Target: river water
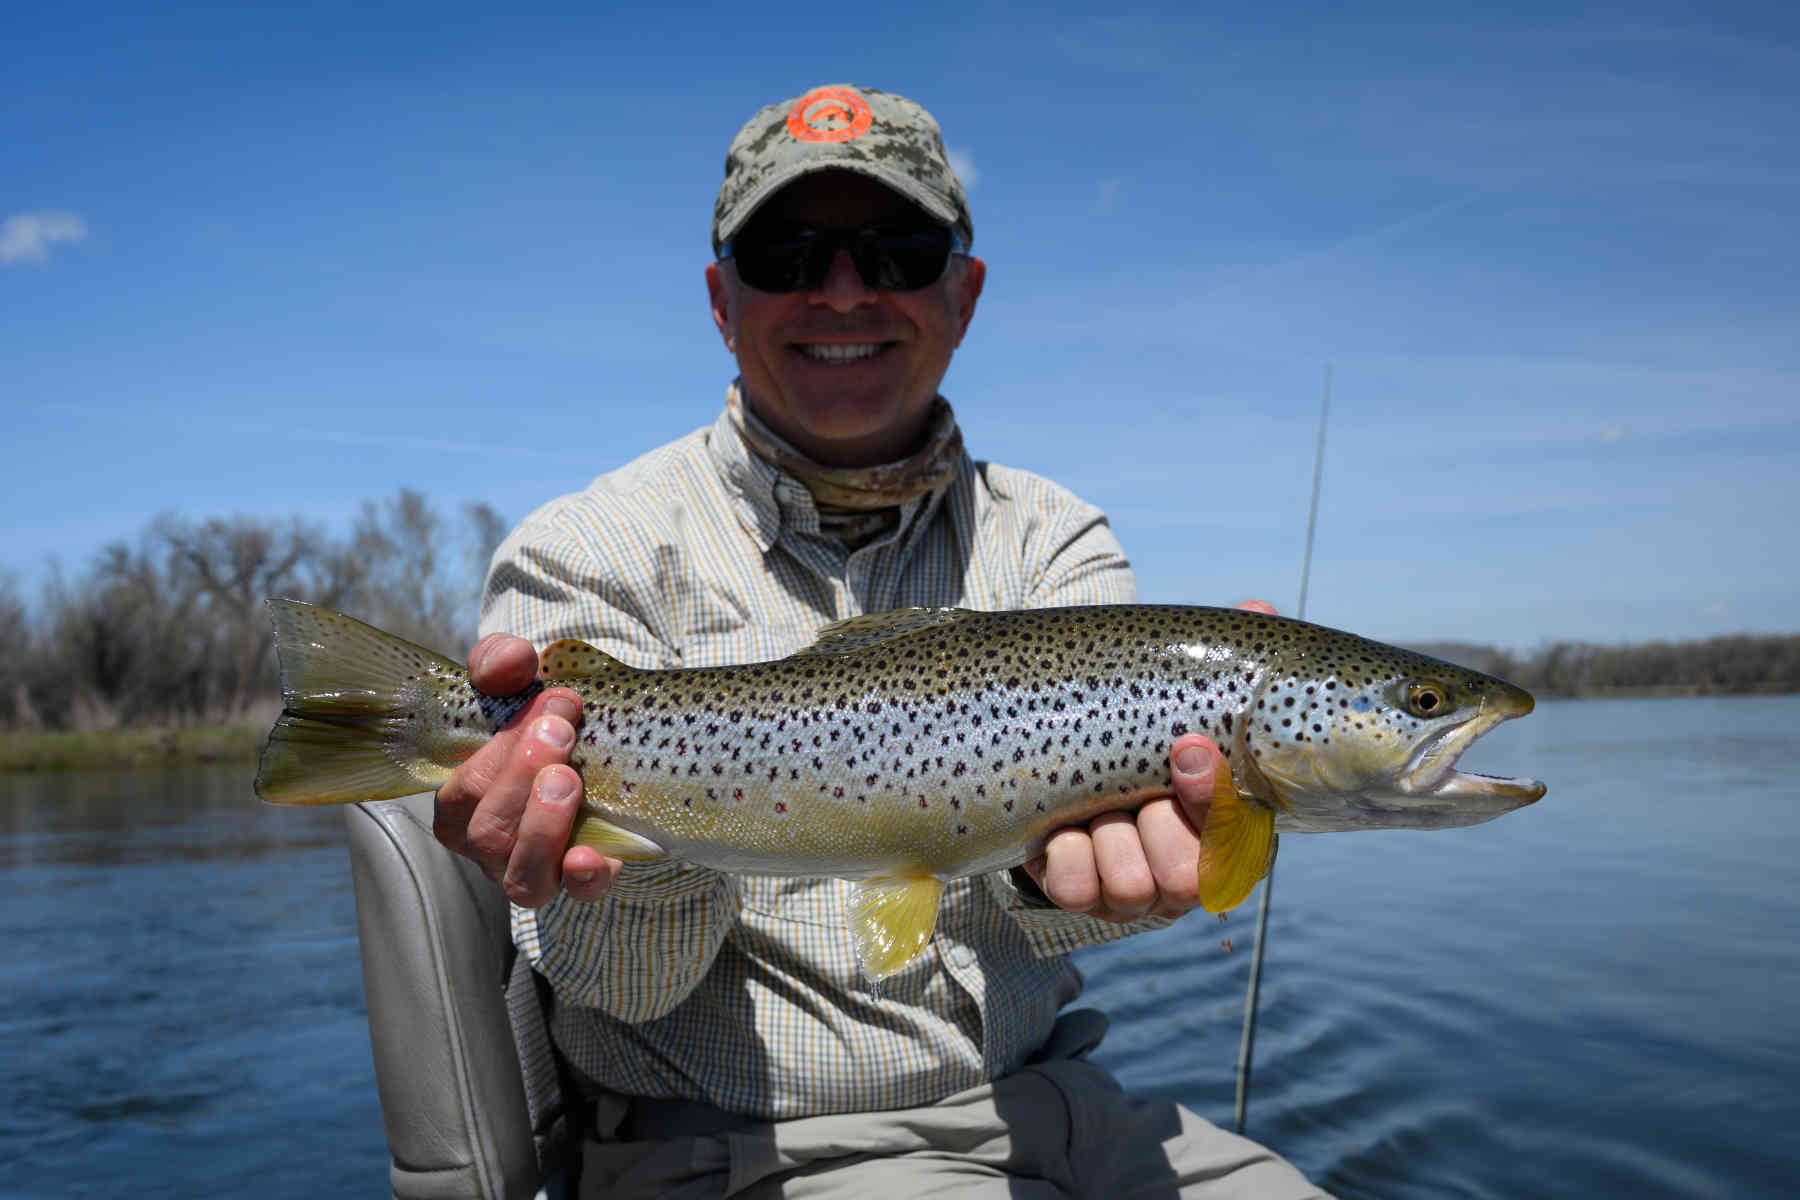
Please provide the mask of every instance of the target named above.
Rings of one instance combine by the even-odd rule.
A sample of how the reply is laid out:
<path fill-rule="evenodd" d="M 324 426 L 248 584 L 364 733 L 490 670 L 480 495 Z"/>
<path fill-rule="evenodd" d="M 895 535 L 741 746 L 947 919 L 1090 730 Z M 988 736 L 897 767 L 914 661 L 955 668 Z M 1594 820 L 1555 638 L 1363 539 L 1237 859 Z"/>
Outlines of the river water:
<path fill-rule="evenodd" d="M 1548 702 L 1479 742 L 1465 766 L 1546 779 L 1551 792 L 1540 804 L 1474 830 L 1288 837 L 1280 850 L 1247 1129 L 1341 1197 L 1786 1196 L 1800 1173 L 1800 808 L 1800 697 Z M 308 1197 L 383 1193 L 387 1163 L 367 1037 L 341 812 L 268 808 L 253 800 L 243 768 L 0 776 L 0 1036 L 0 1195 Z M 1228 1126 L 1255 902 L 1222 923 L 1198 914 L 1170 930 L 1083 953 L 1090 1003 L 1110 1012 L 1114 1028 L 1097 1055 L 1136 1090 L 1166 1094 Z"/>

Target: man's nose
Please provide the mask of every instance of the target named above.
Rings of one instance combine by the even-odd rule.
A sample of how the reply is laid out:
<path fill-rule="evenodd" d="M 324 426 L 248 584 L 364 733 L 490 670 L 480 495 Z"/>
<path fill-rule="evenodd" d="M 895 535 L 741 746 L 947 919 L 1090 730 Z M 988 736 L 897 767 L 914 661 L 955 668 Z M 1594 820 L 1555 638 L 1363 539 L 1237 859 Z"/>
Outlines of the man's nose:
<path fill-rule="evenodd" d="M 826 277 L 812 293 L 812 299 L 841 312 L 847 312 L 861 305 L 873 302 L 877 293 L 863 281 L 847 248 L 839 246 L 834 256 Z"/>

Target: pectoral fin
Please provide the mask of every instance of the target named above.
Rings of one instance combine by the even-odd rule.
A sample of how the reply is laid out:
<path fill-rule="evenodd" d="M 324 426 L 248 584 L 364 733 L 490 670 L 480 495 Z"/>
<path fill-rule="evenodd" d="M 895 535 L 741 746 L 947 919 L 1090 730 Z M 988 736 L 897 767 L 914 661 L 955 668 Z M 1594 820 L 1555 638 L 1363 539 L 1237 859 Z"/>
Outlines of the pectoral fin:
<path fill-rule="evenodd" d="M 862 970 L 869 980 L 879 980 L 906 968 L 926 946 L 934 931 L 943 882 L 930 876 L 889 876 L 869 879 L 858 885 L 848 906 L 850 930 Z"/>
<path fill-rule="evenodd" d="M 1271 868 L 1277 849 L 1274 812 L 1239 794 L 1228 763 L 1220 760 L 1201 838 L 1201 850 L 1198 865 L 1198 891 L 1200 902 L 1208 912 L 1222 913 L 1242 903 Z"/>
<path fill-rule="evenodd" d="M 579 844 L 591 846 L 604 855 L 626 862 L 658 861 L 668 858 L 667 852 L 655 842 L 612 824 L 597 816 L 583 813 L 578 818 L 570 840 L 570 845 Z"/>

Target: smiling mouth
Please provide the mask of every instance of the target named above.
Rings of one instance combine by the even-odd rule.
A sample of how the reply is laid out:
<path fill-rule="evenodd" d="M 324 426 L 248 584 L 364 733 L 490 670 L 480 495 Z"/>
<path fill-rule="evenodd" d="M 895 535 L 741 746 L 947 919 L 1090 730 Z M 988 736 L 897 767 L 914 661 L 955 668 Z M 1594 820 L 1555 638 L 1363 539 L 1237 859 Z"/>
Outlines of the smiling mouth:
<path fill-rule="evenodd" d="M 868 360 L 881 354 L 895 343 L 889 342 L 867 342 L 863 343 L 799 343 L 794 347 L 801 355 L 812 361 L 829 365 L 846 365 Z"/>

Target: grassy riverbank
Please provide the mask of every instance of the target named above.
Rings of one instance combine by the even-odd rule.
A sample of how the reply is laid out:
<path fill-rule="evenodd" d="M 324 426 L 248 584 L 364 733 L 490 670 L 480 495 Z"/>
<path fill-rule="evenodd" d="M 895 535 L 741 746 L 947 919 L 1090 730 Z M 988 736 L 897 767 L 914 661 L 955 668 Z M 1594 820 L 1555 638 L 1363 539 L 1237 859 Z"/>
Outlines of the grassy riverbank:
<path fill-rule="evenodd" d="M 52 770 L 165 766 L 214 762 L 254 763 L 268 727 L 214 726 L 185 729 L 132 729 L 86 732 L 0 732 L 0 771 Z"/>

